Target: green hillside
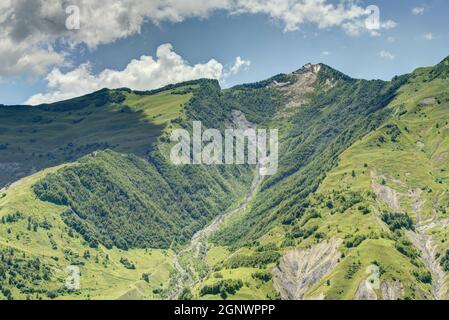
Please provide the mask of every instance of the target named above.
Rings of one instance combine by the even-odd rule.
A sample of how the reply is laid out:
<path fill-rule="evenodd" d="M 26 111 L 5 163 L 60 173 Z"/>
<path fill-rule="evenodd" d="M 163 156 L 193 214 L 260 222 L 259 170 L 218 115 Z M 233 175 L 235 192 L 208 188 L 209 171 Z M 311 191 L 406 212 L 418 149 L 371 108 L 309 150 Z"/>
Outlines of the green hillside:
<path fill-rule="evenodd" d="M 230 279 L 240 279 L 246 267 L 246 260 L 267 248 L 283 254 L 275 266 L 267 262 L 261 269 L 273 275 L 262 281 L 250 270 L 242 290 L 254 293 L 246 298 L 273 298 L 273 285 L 283 298 L 308 299 L 448 299 L 447 267 L 448 187 L 446 158 L 449 154 L 449 97 L 447 92 L 449 63 L 447 59 L 435 67 L 419 69 L 410 75 L 395 79 L 390 83 L 376 81 L 368 82 L 344 78 L 330 89 L 318 82 L 315 93 L 308 96 L 297 114 L 296 122 L 302 130 L 290 131 L 283 137 L 285 152 L 280 152 L 282 168 L 277 176 L 266 180 L 246 212 L 229 220 L 224 229 L 215 236 L 216 245 L 208 254 L 214 261 L 214 273 L 196 288 L 201 297 L 201 287 L 222 280 L 213 280 L 218 274 Z M 379 272 L 379 286 L 370 291 L 364 285 L 371 275 L 373 265 Z M 214 258 L 226 245 L 233 253 Z M 240 266 L 228 263 L 240 256 Z M 251 266 L 260 270 L 260 265 L 255 263 Z M 303 143 L 292 143 L 294 137 Z M 239 290 L 234 297 L 241 298 Z M 335 242 L 337 250 L 332 251 Z"/>
<path fill-rule="evenodd" d="M 353 79 L 325 65 L 309 65 L 289 75 L 279 75 L 265 81 L 222 90 L 217 81 L 200 80 L 146 92 L 135 92 L 127 89 L 105 90 L 69 101 L 35 107 L 0 107 L 0 185 L 5 186 L 0 193 L 0 298 L 11 299 L 168 299 L 448 299 L 449 252 L 446 245 L 449 232 L 449 91 L 449 57 L 436 66 L 417 70 L 389 81 Z M 253 166 L 173 166 L 168 159 L 170 130 L 181 127 L 191 131 L 192 120 L 201 120 L 205 127 L 223 129 L 235 125 L 233 110 L 238 110 L 259 127 L 279 129 L 279 170 L 275 176 L 261 178 Z M 82 273 L 80 290 L 68 290 L 65 285 L 67 266 L 78 266 Z"/>
<path fill-rule="evenodd" d="M 45 168 L 73 161 L 96 150 L 110 149 L 125 153 L 132 153 L 143 156 L 151 149 L 151 145 L 161 134 L 165 123 L 178 117 L 184 105 L 188 102 L 193 94 L 187 90 L 191 87 L 180 85 L 179 88 L 154 93 L 150 92 L 134 93 L 127 89 L 119 90 L 104 90 L 79 98 L 50 105 L 44 105 L 35 107 L 25 106 L 0 106 L 0 132 L 1 136 L 0 147 L 0 187 Z"/>

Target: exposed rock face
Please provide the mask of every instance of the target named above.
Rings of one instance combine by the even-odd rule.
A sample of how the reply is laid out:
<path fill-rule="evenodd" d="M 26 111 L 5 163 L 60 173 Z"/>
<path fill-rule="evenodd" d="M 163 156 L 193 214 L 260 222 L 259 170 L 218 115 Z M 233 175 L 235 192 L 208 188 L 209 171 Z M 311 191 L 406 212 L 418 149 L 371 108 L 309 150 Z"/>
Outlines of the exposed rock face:
<path fill-rule="evenodd" d="M 397 191 L 385 185 L 379 184 L 378 182 L 378 178 L 375 172 L 373 171 L 371 172 L 372 184 L 372 188 L 377 197 L 385 202 L 393 211 L 397 212 L 401 212 L 401 209 L 399 203 L 399 195 Z"/>
<path fill-rule="evenodd" d="M 343 241 L 340 239 L 332 239 L 316 245 L 309 249 L 296 249 L 286 252 L 282 258 L 278 267 L 273 270 L 273 283 L 275 288 L 284 300 L 302 300 L 310 288 L 317 283 L 337 266 L 341 253 L 337 250 Z"/>
<path fill-rule="evenodd" d="M 426 98 L 422 100 L 419 104 L 421 106 L 427 106 L 432 105 L 436 103 L 436 98 L 434 97 L 428 97 L 430 98 Z"/>
<path fill-rule="evenodd" d="M 421 259 L 426 266 L 432 273 L 432 293 L 435 300 L 441 300 L 444 295 L 446 290 L 444 285 L 445 273 L 442 268 L 439 262 L 436 258 L 437 247 L 434 242 L 432 236 L 424 234 L 416 233 L 412 231 L 406 230 L 406 235 L 412 242 L 421 252 Z"/>
<path fill-rule="evenodd" d="M 427 268 L 432 274 L 432 294 L 434 299 L 439 300 L 443 298 L 447 291 L 445 284 L 446 275 L 436 257 L 437 247 L 431 234 L 424 233 L 437 226 L 443 227 L 448 224 L 448 220 L 442 219 L 435 221 L 426 222 L 421 220 L 421 213 L 425 200 L 421 199 L 422 189 L 411 189 L 407 195 L 412 201 L 412 208 L 416 215 L 416 221 L 418 224 L 415 231 L 406 230 L 405 234 L 409 239 L 421 252 L 421 259 Z M 378 198 L 382 200 L 393 210 L 397 212 L 402 212 L 399 203 L 399 197 L 404 195 L 387 186 L 383 186 L 377 183 L 378 178 L 375 172 L 371 171 L 372 183 L 372 187 Z"/>
<path fill-rule="evenodd" d="M 244 113 L 238 110 L 233 110 L 232 112 L 233 122 L 231 126 L 236 129 L 246 130 L 247 129 L 256 129 L 256 124 L 252 123 L 246 119 L 246 117 Z"/>
<path fill-rule="evenodd" d="M 272 86 L 276 87 L 285 93 L 288 99 L 283 115 L 288 116 L 292 112 L 299 108 L 303 105 L 307 103 L 307 94 L 313 92 L 318 78 L 318 75 L 321 69 L 321 65 L 316 65 L 308 64 L 299 70 L 291 74 L 293 80 L 288 83 L 280 83 L 274 82 Z"/>
<path fill-rule="evenodd" d="M 399 280 L 393 281 L 387 280 L 382 283 L 381 286 L 382 299 L 385 300 L 399 300 L 403 298 L 404 296 L 404 289 L 402 284 Z"/>
<path fill-rule="evenodd" d="M 377 300 L 377 296 L 374 290 L 371 285 L 370 281 L 368 280 L 363 280 L 360 284 L 358 289 L 354 298 L 354 300 Z"/>

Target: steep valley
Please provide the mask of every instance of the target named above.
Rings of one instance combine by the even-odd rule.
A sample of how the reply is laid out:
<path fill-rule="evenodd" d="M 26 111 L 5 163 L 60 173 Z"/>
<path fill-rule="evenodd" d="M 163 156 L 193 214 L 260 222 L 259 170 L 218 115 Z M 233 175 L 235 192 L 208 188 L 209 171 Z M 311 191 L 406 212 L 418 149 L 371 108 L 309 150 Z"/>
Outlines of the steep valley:
<path fill-rule="evenodd" d="M 0 106 L 0 259 L 0 299 L 386 299 L 449 299 L 449 251 L 447 245 L 449 231 L 449 57 L 436 66 L 420 69 L 389 81 L 353 79 L 323 64 L 305 66 L 292 74 L 281 74 L 262 82 L 221 89 L 217 81 L 200 80 L 169 86 L 156 91 L 137 92 L 126 89 L 104 90 L 69 101 L 35 107 L 21 106 Z M 170 131 L 180 128 L 192 131 L 192 121 L 201 121 L 205 127 L 220 129 L 245 125 L 279 129 L 279 170 L 275 175 L 261 178 L 256 165 L 176 166 L 169 162 Z M 69 265 L 80 269 L 80 288 L 73 290 L 66 286 Z"/>

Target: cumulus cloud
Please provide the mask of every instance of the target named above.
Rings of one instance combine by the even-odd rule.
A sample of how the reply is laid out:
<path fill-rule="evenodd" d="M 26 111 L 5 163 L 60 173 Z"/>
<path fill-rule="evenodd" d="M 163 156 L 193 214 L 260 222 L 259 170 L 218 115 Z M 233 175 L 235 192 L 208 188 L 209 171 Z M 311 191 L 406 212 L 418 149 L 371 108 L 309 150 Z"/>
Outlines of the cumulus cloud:
<path fill-rule="evenodd" d="M 110 0 L 106 2 L 85 0 L 2 0 L 0 3 L 0 40 L 1 56 L 6 58 L 8 67 L 0 66 L 0 75 L 11 75 L 28 72 L 40 75 L 51 66 L 57 66 L 67 62 L 64 58 L 70 55 L 71 50 L 81 44 L 93 49 L 99 45 L 106 44 L 140 33 L 143 24 L 147 22 L 158 24 L 165 21 L 177 23 L 193 17 L 205 18 L 215 11 L 224 11 L 234 15 L 241 14 L 262 14 L 282 23 L 285 32 L 297 30 L 304 24 L 313 24 L 321 29 L 341 26 L 349 35 L 357 35 L 367 30 L 364 20 L 371 14 L 355 0 L 341 0 L 337 5 L 328 0 L 197 0 L 192 1 L 178 0 Z M 67 30 L 66 25 L 67 16 L 66 9 L 70 4 L 80 8 L 80 30 Z M 380 25 L 380 29 L 388 29 L 395 25 L 393 21 L 388 21 Z M 29 59 L 35 58 L 39 68 L 29 68 Z M 52 48 L 57 46 L 63 47 L 67 54 L 58 53 Z"/>
<path fill-rule="evenodd" d="M 394 55 L 388 51 L 384 50 L 382 51 L 380 51 L 378 55 L 383 59 L 390 60 L 394 60 L 396 58 L 395 55 Z"/>
<path fill-rule="evenodd" d="M 431 32 L 424 34 L 423 37 L 424 39 L 430 41 L 435 39 L 435 35 L 434 37 L 433 33 L 429 33 Z"/>
<path fill-rule="evenodd" d="M 419 16 L 424 14 L 425 8 L 423 7 L 416 7 L 412 9 L 412 11 L 413 15 Z"/>
<path fill-rule="evenodd" d="M 250 67 L 251 63 L 249 60 L 245 60 L 238 56 L 235 60 L 234 64 L 225 72 L 224 77 L 228 77 L 234 75 L 235 75 L 241 71 L 242 70 L 248 69 Z"/>
<path fill-rule="evenodd" d="M 224 68 L 222 64 L 213 59 L 203 64 L 191 65 L 175 52 L 171 44 L 164 44 L 157 49 L 156 58 L 149 56 L 143 56 L 138 59 L 133 60 L 122 70 L 116 70 L 106 69 L 97 75 L 93 74 L 89 63 L 83 64 L 71 71 L 66 73 L 61 72 L 57 67 L 45 78 L 48 83 L 48 92 L 36 94 L 27 100 L 26 104 L 34 105 L 54 102 L 71 98 L 86 94 L 106 87 L 112 89 L 117 88 L 126 87 L 136 90 L 147 90 L 161 87 L 165 85 L 199 78 L 222 79 L 229 75 L 233 75 L 250 65 L 250 62 L 239 57 L 236 58 L 235 62 L 228 70 Z"/>

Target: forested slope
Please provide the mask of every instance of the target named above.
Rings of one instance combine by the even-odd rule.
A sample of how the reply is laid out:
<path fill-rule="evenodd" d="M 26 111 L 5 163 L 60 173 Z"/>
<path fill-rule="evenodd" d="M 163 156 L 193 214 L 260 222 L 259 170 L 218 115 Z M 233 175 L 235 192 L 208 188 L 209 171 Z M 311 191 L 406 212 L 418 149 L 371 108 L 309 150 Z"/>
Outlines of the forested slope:
<path fill-rule="evenodd" d="M 0 298 L 56 298 L 159 299 L 168 298 L 182 276 L 180 265 L 188 266 L 194 283 L 183 291 L 181 298 L 302 299 L 447 299 L 449 254 L 447 250 L 449 199 L 447 158 L 449 154 L 449 94 L 448 90 L 449 58 L 439 64 L 387 81 L 353 79 L 325 65 L 308 65 L 292 74 L 276 76 L 265 81 L 222 90 L 216 80 L 199 80 L 146 92 L 135 92 L 127 89 L 105 90 L 72 100 L 33 108 L 24 106 L 0 106 L 0 167 L 0 185 L 7 186 L 0 191 L 0 246 L 2 265 L 0 269 Z M 169 140 L 171 130 L 179 128 L 192 129 L 192 121 L 200 120 L 206 128 L 223 129 L 234 126 L 233 110 L 238 110 L 260 127 L 280 129 L 279 170 L 275 176 L 266 177 L 246 200 L 254 176 L 255 166 L 173 166 L 168 157 L 172 144 Z M 233 212 L 209 241 L 195 243 L 195 252 L 183 252 L 196 232 L 225 212 Z M 82 271 L 82 287 L 78 290 L 66 290 L 66 266 L 78 266 Z M 246 202 L 242 210 L 232 211 L 240 205 L 243 198 Z"/>

